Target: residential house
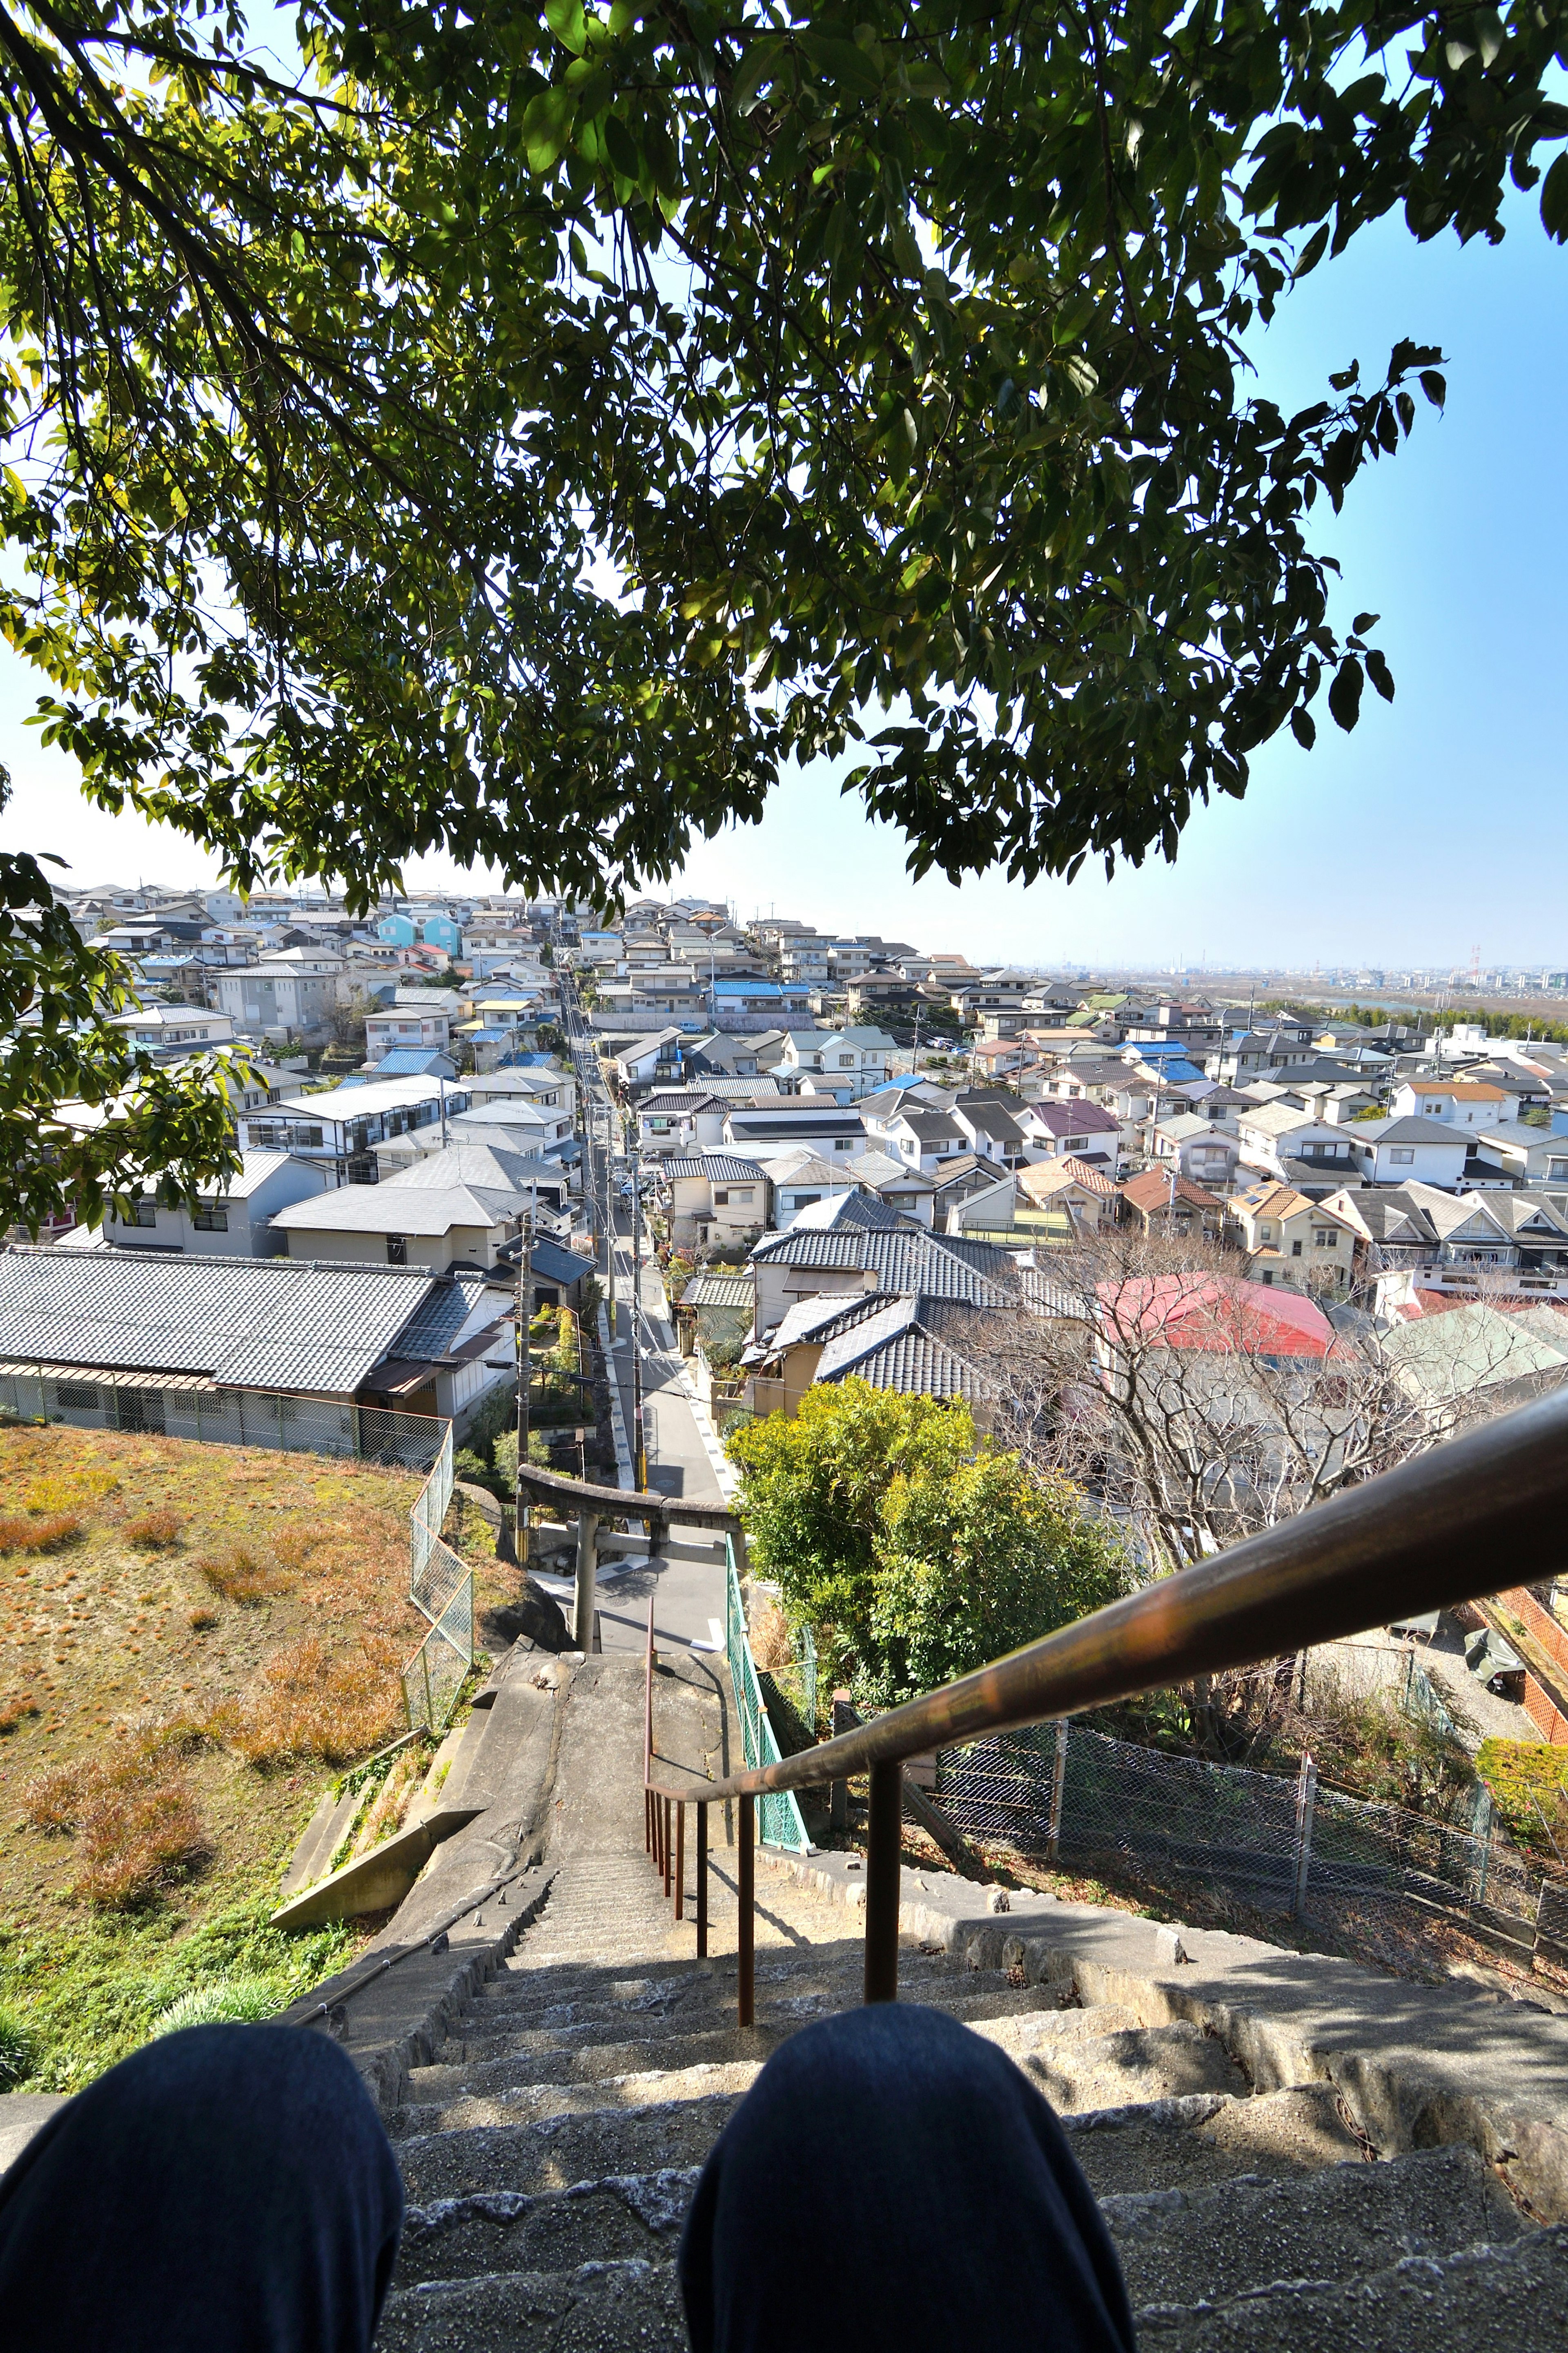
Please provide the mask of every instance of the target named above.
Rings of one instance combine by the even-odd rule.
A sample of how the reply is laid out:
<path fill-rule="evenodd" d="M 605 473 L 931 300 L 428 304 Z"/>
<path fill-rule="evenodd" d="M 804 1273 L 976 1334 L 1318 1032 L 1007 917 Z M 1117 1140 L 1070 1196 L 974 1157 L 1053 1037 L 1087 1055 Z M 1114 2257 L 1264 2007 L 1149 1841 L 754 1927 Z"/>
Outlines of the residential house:
<path fill-rule="evenodd" d="M 422 1268 L 437 1274 L 457 1268 L 489 1272 L 502 1261 L 503 1246 L 517 1234 L 521 1220 L 514 1195 L 497 1197 L 467 1184 L 419 1184 L 395 1178 L 373 1186 L 349 1185 L 277 1212 L 273 1229 L 286 1238 L 289 1255 L 306 1261 Z"/>
<path fill-rule="evenodd" d="M 944 1162 L 974 1150 L 972 1133 L 960 1124 L 951 1110 L 920 1103 L 909 1103 L 895 1113 L 879 1114 L 878 1128 L 867 1131 L 886 1153 L 929 1176 L 940 1170 Z"/>
<path fill-rule="evenodd" d="M 888 1057 L 894 1050 L 894 1040 L 879 1029 L 857 1026 L 841 1030 L 787 1030 L 776 1073 L 786 1085 L 807 1072 L 821 1077 L 844 1101 L 858 1097 L 881 1085 L 886 1079 Z"/>
<path fill-rule="evenodd" d="M 1015 1076 L 1023 1072 L 1031 1059 L 1030 1049 L 1017 1038 L 981 1037 L 971 1049 L 968 1059 L 978 1076 L 993 1080 Z"/>
<path fill-rule="evenodd" d="M 1157 1167 L 1173 1166 L 1200 1186 L 1227 1187 L 1234 1176 L 1239 1154 L 1239 1138 L 1198 1113 L 1184 1113 L 1158 1122 L 1149 1131 L 1150 1155 Z"/>
<path fill-rule="evenodd" d="M 1199 1364 L 1172 1393 L 1172 1406 L 1178 1409 L 1184 1397 L 1201 1397 L 1209 1384 L 1194 1377 L 1204 1359 L 1213 1360 L 1215 1380 L 1243 1420 L 1268 1420 L 1268 1400 L 1256 1396 L 1249 1402 L 1231 1366 L 1237 1357 L 1256 1357 L 1270 1366 L 1323 1365 L 1335 1346 L 1335 1328 L 1315 1301 L 1290 1288 L 1196 1271 L 1120 1281 L 1101 1286 L 1101 1334 L 1096 1348 L 1103 1377 L 1116 1382 L 1133 1353 L 1167 1350 Z"/>
<path fill-rule="evenodd" d="M 952 1208 L 995 1182 L 997 1172 L 995 1163 L 969 1151 L 944 1161 L 926 1181 L 931 1188 L 931 1225 L 939 1233 L 946 1230 Z"/>
<path fill-rule="evenodd" d="M 822 1200 L 855 1189 L 857 1181 L 847 1162 L 826 1159 L 809 1145 L 793 1144 L 781 1147 L 764 1145 L 754 1155 L 765 1171 L 771 1188 L 771 1216 L 766 1221 L 773 1229 L 786 1230 L 803 1208 L 814 1207 Z"/>
<path fill-rule="evenodd" d="M 1064 1210 L 1080 1233 L 1094 1233 L 1116 1222 L 1119 1196 L 1114 1179 L 1102 1166 L 1068 1155 L 1030 1165 L 1016 1173 L 1020 1196 L 1044 1211 Z"/>
<path fill-rule="evenodd" d="M 1029 1104 L 1032 1118 L 1030 1159 L 1075 1157 L 1115 1174 L 1121 1156 L 1121 1123 L 1114 1110 L 1087 1099 L 1064 1102 L 1047 1097 Z"/>
<path fill-rule="evenodd" d="M 689 1155 L 693 1150 L 717 1147 L 722 1140 L 727 1106 L 701 1087 L 658 1089 L 643 1099 L 637 1109 L 637 1145 L 644 1156 L 656 1158 L 668 1154 Z"/>
<path fill-rule="evenodd" d="M 553 1111 L 569 1123 L 575 1123 L 576 1082 L 572 1071 L 562 1069 L 546 1057 L 531 1063 L 471 1076 L 465 1083 L 472 1109 L 481 1109 L 493 1102 L 518 1101 L 529 1103 L 542 1112 Z"/>
<path fill-rule="evenodd" d="M 484 1142 L 500 1138 L 505 1147 L 525 1156 L 540 1156 L 570 1168 L 581 1156 L 571 1120 L 560 1109 L 541 1105 L 525 1099 L 502 1097 L 475 1106 L 447 1120 L 448 1140 L 458 1143 L 482 1131 Z M 434 1149 L 434 1132 L 428 1128 L 412 1141 L 422 1155 Z"/>
<path fill-rule="evenodd" d="M 756 1161 L 719 1150 L 688 1155 L 671 1154 L 660 1163 L 658 1179 L 672 1247 L 679 1249 L 712 1245 L 725 1248 L 746 1247 L 768 1227 L 770 1200 L 769 1173 Z"/>
<path fill-rule="evenodd" d="M 391 1007 L 365 1014 L 366 1060 L 372 1065 L 381 1064 L 395 1047 L 445 1054 L 450 1041 L 455 1001 L 449 992 L 441 992 L 442 1004 L 410 1003 L 400 996 Z"/>
<path fill-rule="evenodd" d="M 1353 1139 L 1363 1131 L 1317 1118 L 1287 1103 L 1268 1103 L 1238 1113 L 1237 1127 L 1240 1164 L 1265 1176 L 1282 1179 L 1312 1195 L 1342 1184 L 1357 1174 L 1361 1162 Z"/>
<path fill-rule="evenodd" d="M 1159 1230 L 1218 1242 L 1223 1233 L 1224 1204 L 1214 1195 L 1170 1167 L 1167 1171 L 1152 1170 L 1123 1184 L 1119 1189 L 1124 1217 L 1139 1225 L 1145 1233 Z"/>
<path fill-rule="evenodd" d="M 944 1230 L 951 1235 L 994 1243 L 1011 1251 L 1042 1250 L 1067 1244 L 1077 1239 L 1079 1230 L 1069 1210 L 1064 1204 L 1037 1201 L 1023 1187 L 1023 1176 L 1029 1172 L 1022 1169 L 995 1177 L 993 1182 L 949 1208 Z"/>
<path fill-rule="evenodd" d="M 1427 1080 L 1413 1078 L 1401 1081 L 1394 1090 L 1391 1107 L 1395 1117 L 1419 1116 L 1439 1120 L 1449 1127 L 1489 1131 L 1518 1121 L 1519 1099 L 1515 1092 L 1498 1083 L 1467 1079 Z"/>
<path fill-rule="evenodd" d="M 266 961 L 214 975 L 213 987 L 219 1011 L 228 1016 L 236 1029 L 253 1035 L 277 1037 L 297 1032 L 307 1038 L 325 1029 L 338 1001 L 337 979 L 344 960 L 332 955 L 288 950 Z"/>
<path fill-rule="evenodd" d="M 1233 1195 L 1226 1205 L 1228 1223 L 1247 1254 L 1247 1277 L 1267 1286 L 1278 1284 L 1319 1294 L 1348 1293 L 1355 1271 L 1358 1234 L 1351 1221 L 1279 1181 L 1267 1180 Z"/>
<path fill-rule="evenodd" d="M 326 1190 L 334 1181 L 331 1171 L 284 1152 L 245 1152 L 240 1171 L 226 1180 L 204 1184 L 195 1203 L 164 1204 L 152 1192 L 133 1202 L 129 1217 L 106 1216 L 100 1231 L 104 1246 L 174 1254 L 260 1257 L 287 1253 L 287 1242 L 274 1234 L 270 1222 L 276 1211 Z"/>
<path fill-rule="evenodd" d="M 829 1300 L 806 1301 L 780 1326 L 766 1352 L 751 1352 L 760 1357 L 749 1389 L 753 1411 L 795 1413 L 807 1389 L 853 1377 L 892 1393 L 964 1400 L 981 1431 L 990 1429 L 995 1386 L 963 1351 L 973 1327 L 968 1314 L 944 1299 L 879 1294 L 846 1304 Z"/>
<path fill-rule="evenodd" d="M 862 1190 L 874 1196 L 889 1207 L 930 1228 L 932 1224 L 936 1180 L 888 1154 L 873 1149 L 854 1156 L 843 1164 L 844 1174 Z M 784 1219 L 775 1215 L 775 1221 L 782 1225 Z"/>
<path fill-rule="evenodd" d="M 854 1298 L 881 1292 L 904 1295 L 924 1293 L 977 1308 L 1010 1305 L 1012 1267 L 1007 1253 L 996 1246 L 931 1232 L 868 1196 L 857 1191 L 802 1210 L 787 1232 L 768 1235 L 753 1248 L 750 1261 L 757 1287 L 755 1339 L 768 1337 L 797 1299 L 818 1294 Z"/>
<path fill-rule="evenodd" d="M 682 1031 L 668 1024 L 661 1029 L 618 1042 L 611 1057 L 616 1076 L 624 1091 L 634 1092 L 680 1075 Z"/>
<path fill-rule="evenodd" d="M 1499 1129 L 1475 1135 L 1473 1152 L 1467 1159 L 1464 1180 L 1466 1190 L 1489 1182 L 1479 1175 L 1481 1168 L 1497 1172 L 1510 1184 L 1568 1183 L 1568 1141 L 1534 1125 L 1518 1121 Z"/>
<path fill-rule="evenodd" d="M 83 1426 L 374 1455 L 408 1442 L 422 1468 L 430 1459 L 429 1434 L 385 1419 L 386 1411 L 453 1418 L 460 1433 L 487 1391 L 512 1376 L 489 1367 L 510 1293 L 475 1275 L 437 1276 L 425 1270 L 298 1262 L 283 1258 L 215 1257 L 18 1246 L 0 1254 L 0 1407 Z M 380 1409 L 368 1424 L 354 1408 Z"/>
<path fill-rule="evenodd" d="M 1358 1123 L 1345 1130 L 1356 1168 L 1364 1183 L 1403 1185 L 1419 1181 L 1450 1190 L 1457 1189 L 1465 1175 L 1471 1136 L 1467 1133 L 1422 1115 Z"/>
<path fill-rule="evenodd" d="M 722 1124 L 722 1142 L 731 1148 L 747 1154 L 793 1145 L 810 1145 L 819 1155 L 836 1162 L 846 1162 L 866 1149 L 866 1131 L 857 1110 L 827 1104 L 803 1106 L 788 1101 L 749 1107 L 727 1107 Z"/>
<path fill-rule="evenodd" d="M 136 1047 L 150 1053 L 159 1063 L 187 1057 L 196 1050 L 213 1050 L 234 1042 L 234 1021 L 226 1014 L 196 1010 L 192 1008 L 151 1005 L 112 1018 L 109 1026 L 123 1031 Z"/>
<path fill-rule="evenodd" d="M 1265 1029 L 1233 1031 L 1227 1039 L 1205 1055 L 1203 1065 L 1205 1074 L 1237 1086 L 1249 1079 L 1269 1076 L 1294 1062 L 1304 1060 L 1310 1040 L 1310 1024 L 1282 1019 Z"/>
<path fill-rule="evenodd" d="M 314 1092 L 281 1098 L 263 1110 L 246 1111 L 237 1121 L 241 1149 L 287 1152 L 331 1167 L 340 1182 L 375 1183 L 375 1149 L 395 1137 L 447 1122 L 467 1110 L 470 1100 L 464 1084 L 450 1085 L 438 1079 L 415 1077 L 392 1080 L 352 1081 Z"/>

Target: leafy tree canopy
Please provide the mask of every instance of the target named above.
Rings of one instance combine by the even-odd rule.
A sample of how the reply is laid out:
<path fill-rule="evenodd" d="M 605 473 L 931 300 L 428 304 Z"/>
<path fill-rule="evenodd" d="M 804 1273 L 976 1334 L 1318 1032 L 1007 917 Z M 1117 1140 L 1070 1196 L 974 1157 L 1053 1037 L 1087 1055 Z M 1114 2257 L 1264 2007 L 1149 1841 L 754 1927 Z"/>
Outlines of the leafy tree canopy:
<path fill-rule="evenodd" d="M 1530 187 L 1568 121 L 1545 83 L 1563 47 L 1565 0 L 1417 10 L 1300 0 L 1071 0 L 1000 18 L 963 0 L 868 0 L 856 12 L 546 0 L 542 14 L 481 0 L 460 13 L 381 0 L 342 14 L 309 0 L 300 22 L 310 71 L 297 88 L 208 0 L 39 0 L 0 17 L 0 262 L 6 321 L 0 629 L 41 675 L 44 734 L 77 757 L 90 797 L 177 825 L 237 881 L 324 874 L 362 904 L 414 854 L 437 849 L 598 899 L 674 869 L 694 837 L 754 814 L 792 759 L 847 754 L 847 787 L 908 836 L 913 870 L 1073 872 L 1085 858 L 1171 853 L 1195 799 L 1245 790 L 1250 752 L 1287 723 L 1310 744 L 1319 701 L 1352 726 L 1365 682 L 1394 691 L 1367 614 L 1339 627 L 1309 521 L 1444 396 L 1437 354 L 1404 339 L 1365 382 L 1347 353 L 1321 400 L 1290 417 L 1248 395 L 1239 340 L 1324 253 L 1396 206 L 1417 235 L 1499 236 L 1505 180 Z M 1547 231 L 1568 234 L 1568 158 L 1540 185 Z"/>
<path fill-rule="evenodd" d="M 807 1393 L 795 1418 L 771 1415 L 737 1430 L 728 1444 L 742 1473 L 741 1501 L 758 1566 L 779 1579 L 786 1614 L 811 1622 L 837 1672 L 849 1672 L 863 1704 L 884 1708 L 948 1681 L 1104 1604 L 1125 1588 L 1123 1550 L 1066 1478 L 1037 1478 L 1014 1455 L 980 1442 L 968 1408 L 923 1397 L 899 1397 L 852 1379 Z"/>

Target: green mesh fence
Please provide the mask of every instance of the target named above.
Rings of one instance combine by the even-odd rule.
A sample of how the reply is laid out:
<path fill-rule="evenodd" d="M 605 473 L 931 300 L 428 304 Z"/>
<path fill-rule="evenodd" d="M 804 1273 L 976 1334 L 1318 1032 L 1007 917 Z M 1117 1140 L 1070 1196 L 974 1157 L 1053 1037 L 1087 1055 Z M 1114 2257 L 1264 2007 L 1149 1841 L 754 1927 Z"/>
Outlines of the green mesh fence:
<path fill-rule="evenodd" d="M 731 1538 L 727 1538 L 727 1655 L 740 1722 L 744 1762 L 748 1768 L 780 1761 L 780 1752 L 764 1706 L 751 1649 Z M 795 1794 L 787 1791 L 765 1794 L 756 1801 L 757 1835 L 761 1842 L 803 1854 L 811 1851 Z"/>

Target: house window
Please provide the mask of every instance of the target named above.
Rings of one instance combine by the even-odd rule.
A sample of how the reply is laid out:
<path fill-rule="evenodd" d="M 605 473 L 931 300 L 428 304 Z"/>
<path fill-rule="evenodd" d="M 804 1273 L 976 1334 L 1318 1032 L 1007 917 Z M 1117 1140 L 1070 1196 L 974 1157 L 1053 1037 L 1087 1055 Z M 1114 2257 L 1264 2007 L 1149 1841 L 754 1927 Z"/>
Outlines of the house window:
<path fill-rule="evenodd" d="M 226 1232 L 228 1229 L 226 1206 L 217 1203 L 199 1203 L 194 1212 L 193 1224 L 195 1230 L 204 1231 Z"/>
<path fill-rule="evenodd" d="M 1408 1166 L 1413 1164 L 1415 1155 L 1413 1147 L 1391 1147 L 1389 1156 L 1392 1165 Z"/>
<path fill-rule="evenodd" d="M 728 1190 L 715 1190 L 712 1196 L 712 1199 L 715 1206 L 727 1205 L 730 1198 Z"/>
<path fill-rule="evenodd" d="M 1293 1258 L 1300 1258 L 1302 1254 L 1302 1244 L 1300 1239 L 1296 1239 L 1291 1245 L 1291 1254 Z"/>
<path fill-rule="evenodd" d="M 1319 1250 L 1331 1250 L 1337 1246 L 1337 1234 L 1336 1229 L 1319 1228 L 1313 1229 L 1313 1247 Z"/>
<path fill-rule="evenodd" d="M 97 1410 L 100 1406 L 100 1391 L 96 1385 L 67 1382 L 62 1381 L 57 1385 L 57 1401 L 60 1410 Z"/>
<path fill-rule="evenodd" d="M 1549 1163 L 1548 1172 L 1549 1179 L 1554 1181 L 1568 1181 L 1568 1158 L 1552 1158 Z"/>
<path fill-rule="evenodd" d="M 139 1229 L 154 1229 L 158 1221 L 155 1199 L 144 1198 L 135 1203 L 133 1219 L 125 1221 L 133 1224 Z"/>
<path fill-rule="evenodd" d="M 398 1235 L 388 1235 L 385 1239 L 386 1260 L 388 1264 L 394 1266 L 407 1266 L 407 1242 L 405 1237 Z"/>
<path fill-rule="evenodd" d="M 852 1070 L 854 1066 L 854 1057 L 850 1055 L 839 1055 L 837 1061 L 837 1067 L 842 1070 Z"/>

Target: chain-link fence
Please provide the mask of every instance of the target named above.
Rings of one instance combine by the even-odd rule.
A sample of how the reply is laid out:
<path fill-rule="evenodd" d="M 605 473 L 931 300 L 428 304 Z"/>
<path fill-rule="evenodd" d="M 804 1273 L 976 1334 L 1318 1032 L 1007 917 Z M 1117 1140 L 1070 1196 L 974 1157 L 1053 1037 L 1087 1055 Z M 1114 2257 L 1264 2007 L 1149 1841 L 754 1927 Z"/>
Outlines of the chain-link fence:
<path fill-rule="evenodd" d="M 727 1536 L 727 1596 L 726 1637 L 727 1659 L 737 1705 L 745 1767 L 780 1762 L 780 1750 L 765 1707 L 750 1644 L 744 1606 L 740 1587 L 732 1538 Z M 765 1793 L 756 1800 L 757 1833 L 760 1841 L 803 1854 L 811 1851 L 798 1801 L 793 1792 Z"/>
<path fill-rule="evenodd" d="M 426 1470 L 438 1455 L 448 1425 L 438 1418 L 359 1405 L 351 1400 L 307 1397 L 267 1390 L 216 1388 L 192 1377 L 95 1374 L 89 1378 L 41 1370 L 36 1373 L 0 1372 L 0 1408 L 28 1419 L 230 1445 L 354 1458 L 390 1467 Z"/>
<path fill-rule="evenodd" d="M 410 1599 L 432 1623 L 428 1633 L 402 1674 L 410 1728 L 441 1729 L 449 1719 L 473 1661 L 473 1579 L 471 1567 L 443 1542 L 440 1534 L 453 1493 L 454 1468 L 451 1427 L 447 1424 L 444 1440 L 410 1514 Z"/>
<path fill-rule="evenodd" d="M 1470 1821 L 1447 1821 L 1318 1787 L 1310 1761 L 1297 1779 L 1179 1757 L 1064 1724 L 1036 1727 L 942 1752 L 938 1771 L 939 1799 L 962 1831 L 1072 1871 L 1112 1876 L 1120 1866 L 1165 1888 L 1184 1883 L 1240 1900 L 1261 1914 L 1306 1917 L 1400 1910 L 1406 1918 L 1443 1915 L 1521 1951 L 1568 1958 L 1568 1889 L 1544 1878 L 1491 1826 L 1489 1800 L 1482 1789 Z"/>

